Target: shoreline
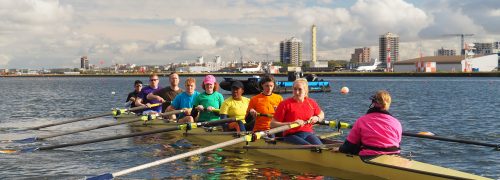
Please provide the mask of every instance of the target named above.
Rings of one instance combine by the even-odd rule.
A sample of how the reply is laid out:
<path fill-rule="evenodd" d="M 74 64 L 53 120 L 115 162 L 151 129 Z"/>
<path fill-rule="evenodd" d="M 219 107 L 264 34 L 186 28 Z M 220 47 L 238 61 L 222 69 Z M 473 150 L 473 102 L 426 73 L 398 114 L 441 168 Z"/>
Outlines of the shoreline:
<path fill-rule="evenodd" d="M 304 75 L 311 74 L 315 74 L 319 77 L 500 77 L 500 72 L 447 72 L 427 73 L 407 72 L 403 73 L 393 72 L 390 73 L 386 72 L 305 72 Z M 76 75 L 58 74 L 45 74 L 35 75 L 31 74 L 21 75 L 0 75 L 1 78 L 20 77 L 146 77 L 151 74 L 143 74 L 80 74 Z M 256 75 L 263 76 L 263 73 L 258 74 L 242 73 L 220 73 L 214 72 L 212 73 L 179 73 L 180 76 L 190 76 L 195 77 L 204 76 L 210 74 L 217 76 L 229 77 L 240 76 L 249 76 Z M 285 77 L 288 75 L 285 73 L 280 73 L 278 74 L 272 74 L 275 76 L 281 77 Z M 169 73 L 156 73 L 160 76 L 168 76 Z"/>

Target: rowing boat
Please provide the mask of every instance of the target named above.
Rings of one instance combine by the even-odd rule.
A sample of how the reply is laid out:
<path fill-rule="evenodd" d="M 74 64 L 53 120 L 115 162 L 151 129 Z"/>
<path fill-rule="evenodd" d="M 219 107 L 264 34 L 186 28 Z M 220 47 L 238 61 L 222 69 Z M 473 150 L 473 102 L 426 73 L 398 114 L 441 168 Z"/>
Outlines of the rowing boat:
<path fill-rule="evenodd" d="M 367 158 L 363 158 L 359 156 L 341 153 L 331 149 L 339 146 L 341 142 L 324 139 L 328 144 L 321 146 L 310 146 L 294 145 L 279 141 L 271 143 L 267 141 L 261 140 L 253 142 L 242 143 L 225 148 L 226 152 L 245 149 L 241 155 L 249 158 L 268 157 L 282 161 L 286 161 L 286 164 L 290 164 L 297 163 L 305 167 L 312 167 L 307 170 L 310 172 L 328 176 L 339 177 L 339 172 L 341 171 L 353 173 L 362 175 L 354 177 L 356 179 L 370 177 L 376 177 L 386 179 L 489 179 L 480 176 L 456 170 L 421 162 L 397 155 L 384 155 Z M 218 128 L 205 129 L 201 128 L 195 128 L 186 132 L 182 131 L 172 132 L 175 137 L 183 137 L 195 144 L 203 146 L 215 144 L 233 139 L 236 133 L 227 132 L 223 132 Z M 168 126 L 175 124 L 158 119 L 157 120 L 133 125 L 141 131 Z M 123 116 L 118 119 L 127 117 Z M 353 178 L 352 176 L 347 178 Z"/>

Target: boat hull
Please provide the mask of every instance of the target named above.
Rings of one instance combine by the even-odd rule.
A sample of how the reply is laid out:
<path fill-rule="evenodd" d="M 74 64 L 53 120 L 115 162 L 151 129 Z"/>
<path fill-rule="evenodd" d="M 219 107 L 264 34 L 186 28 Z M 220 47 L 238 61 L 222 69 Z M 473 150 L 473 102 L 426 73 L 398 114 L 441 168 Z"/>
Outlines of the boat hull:
<path fill-rule="evenodd" d="M 224 148 L 226 153 L 238 152 L 238 156 L 244 156 L 251 159 L 260 159 L 269 160 L 269 158 L 275 159 L 280 162 L 280 166 L 300 165 L 300 170 L 307 169 L 308 172 L 315 173 L 327 176 L 347 178 L 348 179 L 375 179 L 373 178 L 414 180 L 421 179 L 489 179 L 480 176 L 413 160 L 397 155 L 383 155 L 370 158 L 365 158 L 355 155 L 346 154 L 331 150 L 332 147 L 339 146 L 341 142 L 329 140 L 324 141 L 329 146 L 305 148 L 301 146 L 289 144 L 281 141 L 270 143 L 264 140 L 259 140 L 254 142 L 241 143 L 228 147 Z M 220 128 L 208 130 L 203 128 L 196 128 L 187 132 L 183 131 L 177 131 L 169 133 L 169 137 L 184 138 L 196 145 L 205 146 L 228 141 L 235 138 L 236 133 L 218 131 Z M 156 128 L 163 128 L 178 124 L 176 123 L 168 123 L 162 120 L 144 122 L 133 124 L 134 131 L 147 131 Z"/>

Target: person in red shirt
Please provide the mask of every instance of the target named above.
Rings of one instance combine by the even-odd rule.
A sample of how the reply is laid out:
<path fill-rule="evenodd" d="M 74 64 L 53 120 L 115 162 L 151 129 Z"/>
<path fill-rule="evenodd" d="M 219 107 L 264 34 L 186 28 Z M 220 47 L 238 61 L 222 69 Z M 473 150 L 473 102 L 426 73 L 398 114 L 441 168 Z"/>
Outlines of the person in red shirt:
<path fill-rule="evenodd" d="M 359 155 L 362 156 L 369 156 L 385 154 L 400 154 L 400 145 L 402 134 L 402 124 L 388 112 L 391 102 L 391 97 L 388 91 L 380 90 L 370 98 L 372 102 L 368 111 L 365 115 L 356 120 L 343 145 L 339 149 L 340 152 Z"/>
<path fill-rule="evenodd" d="M 296 122 L 301 126 L 299 127 L 288 130 L 283 133 L 285 141 L 295 144 L 309 145 L 310 144 L 322 144 L 321 140 L 313 133 L 313 124 L 324 119 L 324 112 L 320 108 L 316 101 L 308 97 L 308 84 L 307 80 L 303 78 L 299 78 L 293 82 L 293 96 L 280 103 L 277 108 L 271 123 L 271 127 L 276 127 L 290 124 Z"/>

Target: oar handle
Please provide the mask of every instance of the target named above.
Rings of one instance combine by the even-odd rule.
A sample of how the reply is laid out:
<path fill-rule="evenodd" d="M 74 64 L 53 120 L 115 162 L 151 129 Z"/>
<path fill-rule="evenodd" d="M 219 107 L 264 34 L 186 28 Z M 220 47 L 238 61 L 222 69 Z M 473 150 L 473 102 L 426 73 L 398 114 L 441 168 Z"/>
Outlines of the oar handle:
<path fill-rule="evenodd" d="M 498 151 L 500 148 L 500 144 L 493 144 L 481 142 L 466 140 L 460 139 L 456 139 L 444 137 L 436 136 L 425 135 L 414 133 L 407 132 L 403 132 L 403 136 L 407 136 L 414 137 L 432 139 L 446 141 L 453 142 L 469 144 L 483 146 L 496 148 Z"/>

